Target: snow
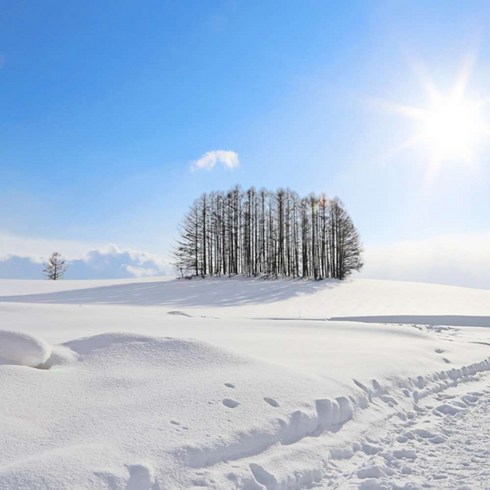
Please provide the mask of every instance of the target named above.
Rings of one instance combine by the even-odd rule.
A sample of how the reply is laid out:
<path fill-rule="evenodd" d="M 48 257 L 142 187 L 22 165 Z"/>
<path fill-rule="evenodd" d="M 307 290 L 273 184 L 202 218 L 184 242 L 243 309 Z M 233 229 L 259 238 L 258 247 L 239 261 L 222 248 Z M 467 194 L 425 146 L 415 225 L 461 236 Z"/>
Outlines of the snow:
<path fill-rule="evenodd" d="M 0 489 L 108 489 L 209 489 L 370 488 L 487 488 L 490 475 L 489 423 L 490 390 L 490 291 L 390 281 L 353 280 L 349 282 L 246 279 L 175 280 L 166 278 L 128 281 L 0 281 L 0 333 Z"/>
<path fill-rule="evenodd" d="M 42 340 L 29 335 L 17 332 L 13 332 L 0 330 L 0 364 L 10 364 L 35 367 L 45 363 L 51 354 L 51 348 L 47 343 Z"/>

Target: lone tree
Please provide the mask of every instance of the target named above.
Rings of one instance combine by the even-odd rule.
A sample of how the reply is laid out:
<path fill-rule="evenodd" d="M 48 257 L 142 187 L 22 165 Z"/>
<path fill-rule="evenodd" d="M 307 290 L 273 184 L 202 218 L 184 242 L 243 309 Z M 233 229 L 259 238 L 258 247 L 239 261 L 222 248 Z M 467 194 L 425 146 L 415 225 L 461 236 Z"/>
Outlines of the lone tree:
<path fill-rule="evenodd" d="M 215 192 L 204 194 L 194 202 L 185 216 L 180 228 L 180 237 L 174 250 L 175 263 L 182 275 L 235 275 L 281 277 L 298 277 L 318 279 L 329 278 L 345 279 L 353 270 L 359 270 L 362 266 L 362 247 L 359 235 L 342 202 L 337 198 L 329 199 L 324 195 L 311 194 L 303 198 L 289 189 L 280 189 L 274 192 L 263 189 L 256 191 L 253 187 L 243 192 L 238 186 L 227 192 Z"/>
<path fill-rule="evenodd" d="M 68 268 L 66 261 L 59 252 L 53 252 L 48 261 L 45 265 L 43 271 L 47 279 L 52 280 L 56 280 L 61 279 Z"/>

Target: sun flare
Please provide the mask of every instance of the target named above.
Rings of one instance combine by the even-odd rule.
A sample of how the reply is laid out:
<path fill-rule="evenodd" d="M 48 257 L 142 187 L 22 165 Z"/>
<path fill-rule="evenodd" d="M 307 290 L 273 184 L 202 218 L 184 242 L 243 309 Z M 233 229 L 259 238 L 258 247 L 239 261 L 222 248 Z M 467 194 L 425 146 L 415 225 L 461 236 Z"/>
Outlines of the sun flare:
<path fill-rule="evenodd" d="M 471 163 L 475 149 L 484 131 L 485 126 L 478 111 L 477 104 L 463 97 L 450 96 L 445 98 L 442 97 L 427 110 L 421 119 L 421 137 L 428 146 L 432 153 L 442 160 L 456 159 Z"/>
<path fill-rule="evenodd" d="M 392 154 L 413 147 L 425 148 L 430 156 L 427 161 L 429 178 L 434 177 L 440 167 L 449 162 L 461 162 L 467 165 L 474 165 L 476 158 L 476 154 L 479 147 L 490 134 L 490 124 L 485 120 L 483 110 L 489 103 L 490 99 L 474 100 L 467 96 L 466 92 L 470 72 L 471 64 L 467 64 L 459 73 L 453 88 L 448 94 L 441 93 L 427 76 L 421 80 L 426 90 L 429 101 L 425 108 L 404 105 L 384 103 L 390 110 L 416 121 L 416 133 L 397 148 Z"/>

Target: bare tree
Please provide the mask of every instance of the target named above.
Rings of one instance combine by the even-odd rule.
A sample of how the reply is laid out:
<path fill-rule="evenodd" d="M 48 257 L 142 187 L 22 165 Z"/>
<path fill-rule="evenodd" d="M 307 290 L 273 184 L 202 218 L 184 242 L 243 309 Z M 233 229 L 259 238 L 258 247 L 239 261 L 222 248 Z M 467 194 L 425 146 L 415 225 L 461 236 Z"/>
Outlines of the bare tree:
<path fill-rule="evenodd" d="M 199 275 L 201 271 L 200 256 L 201 242 L 200 237 L 199 214 L 198 202 L 195 202 L 191 207 L 185 218 L 180 230 L 180 238 L 175 249 L 174 248 L 173 254 L 176 260 L 176 264 L 180 271 L 182 276 L 193 275 Z"/>
<path fill-rule="evenodd" d="M 250 276 L 260 275 L 322 279 L 328 277 L 342 279 L 362 266 L 361 256 L 362 250 L 359 235 L 341 201 L 337 198 L 329 199 L 323 194 L 319 195 L 311 194 L 303 198 L 287 188 L 272 192 L 262 189 L 257 191 L 253 188 L 243 191 L 238 186 L 227 192 L 215 192 L 203 195 L 193 203 L 180 228 L 180 238 L 174 251 L 175 262 L 182 274 L 202 275 L 240 274 Z"/>
<path fill-rule="evenodd" d="M 343 279 L 347 276 L 354 270 L 359 271 L 363 265 L 361 258 L 362 250 L 362 246 L 359 235 L 350 217 L 344 207 L 343 202 L 336 198 L 331 203 L 331 212 L 334 217 L 335 227 L 335 232 L 337 244 L 336 249 L 336 269 L 335 278 Z"/>
<path fill-rule="evenodd" d="M 61 279 L 68 268 L 68 264 L 61 254 L 57 252 L 53 252 L 49 259 L 47 263 L 45 263 L 43 271 L 47 279 L 52 280 L 57 280 Z"/>

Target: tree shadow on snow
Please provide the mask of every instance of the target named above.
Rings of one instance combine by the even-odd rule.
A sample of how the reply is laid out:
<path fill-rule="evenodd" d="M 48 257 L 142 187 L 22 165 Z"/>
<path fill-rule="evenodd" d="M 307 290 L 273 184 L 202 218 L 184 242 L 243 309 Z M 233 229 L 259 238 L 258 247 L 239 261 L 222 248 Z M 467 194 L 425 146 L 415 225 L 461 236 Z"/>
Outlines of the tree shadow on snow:
<path fill-rule="evenodd" d="M 97 287 L 93 288 L 58 292 L 0 297 L 0 302 L 45 303 L 52 304 L 109 304 L 181 307 L 208 307 L 219 306 L 223 307 L 275 302 L 289 299 L 296 296 L 312 294 L 320 290 L 333 288 L 340 284 L 339 280 L 327 279 L 319 281 L 296 279 L 276 279 L 228 277 L 199 279 L 195 277 L 191 280 L 179 279 L 146 283 L 138 283 Z"/>

